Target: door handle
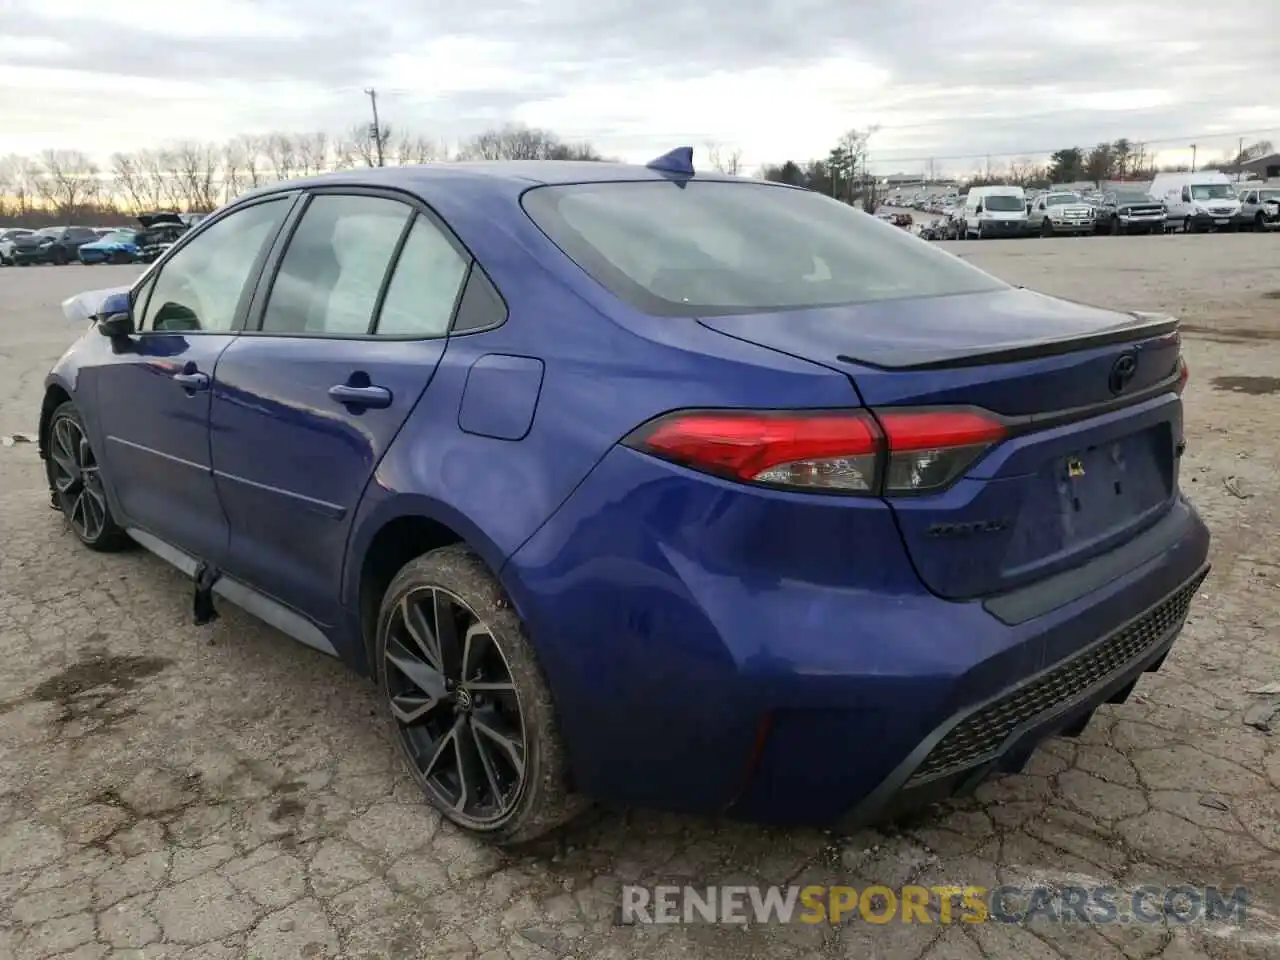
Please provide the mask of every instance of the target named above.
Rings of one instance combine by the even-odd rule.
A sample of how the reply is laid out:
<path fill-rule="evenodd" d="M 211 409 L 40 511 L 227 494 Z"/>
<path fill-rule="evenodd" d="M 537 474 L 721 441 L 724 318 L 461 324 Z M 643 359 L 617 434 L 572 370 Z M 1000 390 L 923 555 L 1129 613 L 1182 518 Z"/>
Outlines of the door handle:
<path fill-rule="evenodd" d="M 353 407 L 382 409 L 390 406 L 393 400 L 391 391 L 384 387 L 374 385 L 362 386 L 355 386 L 346 383 L 335 385 L 329 388 L 328 393 L 331 398 L 344 405 Z"/>
<path fill-rule="evenodd" d="M 208 389 L 210 384 L 210 379 L 208 375 L 197 371 L 198 372 L 184 372 L 173 375 L 173 381 L 188 391 L 199 391 Z"/>

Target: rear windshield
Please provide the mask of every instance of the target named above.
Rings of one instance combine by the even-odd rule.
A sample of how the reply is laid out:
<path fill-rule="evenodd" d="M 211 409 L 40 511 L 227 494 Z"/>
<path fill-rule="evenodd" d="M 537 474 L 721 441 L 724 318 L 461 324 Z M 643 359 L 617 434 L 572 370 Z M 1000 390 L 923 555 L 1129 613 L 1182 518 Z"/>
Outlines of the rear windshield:
<path fill-rule="evenodd" d="M 528 215 L 568 256 L 615 296 L 647 313 L 666 316 L 699 316 L 802 309 L 854 303 L 979 292 L 1004 288 L 1004 283 L 902 230 L 815 192 L 758 183 L 695 181 L 681 183 L 661 181 L 595 183 L 533 188 L 522 199 Z"/>

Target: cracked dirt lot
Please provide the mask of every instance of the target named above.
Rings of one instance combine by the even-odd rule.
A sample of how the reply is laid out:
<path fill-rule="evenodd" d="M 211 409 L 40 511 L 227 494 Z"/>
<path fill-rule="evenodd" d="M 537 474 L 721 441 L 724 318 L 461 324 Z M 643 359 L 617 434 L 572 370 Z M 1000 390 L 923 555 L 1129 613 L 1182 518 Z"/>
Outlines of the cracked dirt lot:
<path fill-rule="evenodd" d="M 1214 567 L 1170 660 L 1124 706 L 1104 707 L 1080 739 L 1047 743 L 1024 773 L 987 784 L 976 797 L 890 829 L 842 837 L 636 812 L 600 811 L 526 853 L 504 855 L 466 840 L 423 805 L 392 755 L 367 682 L 225 605 L 212 627 L 192 626 L 190 588 L 177 573 L 143 551 L 101 558 L 80 548 L 50 509 L 34 444 L 0 446 L 0 938 L 0 958 L 453 958 L 918 958 L 1162 957 L 1166 960 L 1280 956 L 1280 733 L 1264 733 L 1268 687 L 1280 682 L 1280 549 L 1274 535 L 1280 487 L 1280 236 L 1230 235 L 948 244 L 949 248 L 1013 282 L 1104 305 L 1176 311 L 1189 321 L 1188 451 L 1182 481 L 1214 529 Z M 1053 924 L 769 926 L 616 926 L 621 883 L 900 884 L 933 884 L 1248 885 L 1252 896 L 1244 927 Z M 56 304 L 72 292 L 124 281 L 133 268 L 0 269 L 0 435 L 34 431 L 43 374 L 79 331 L 60 318 Z M 856 762 L 857 743 L 833 751 L 832 762 Z"/>

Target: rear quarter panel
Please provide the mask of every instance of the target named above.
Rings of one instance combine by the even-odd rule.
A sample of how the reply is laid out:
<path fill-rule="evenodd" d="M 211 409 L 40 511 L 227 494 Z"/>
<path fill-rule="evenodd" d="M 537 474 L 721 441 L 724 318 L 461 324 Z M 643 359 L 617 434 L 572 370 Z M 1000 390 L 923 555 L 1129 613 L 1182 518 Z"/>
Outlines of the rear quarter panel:
<path fill-rule="evenodd" d="M 524 215 L 516 192 L 496 197 L 491 189 L 470 197 L 461 187 L 439 197 L 425 195 L 485 267 L 510 308 L 507 323 L 492 330 L 454 336 L 450 341 L 432 383 L 378 468 L 357 512 L 348 558 L 345 591 L 348 605 L 358 593 L 361 560 L 378 530 L 399 516 L 422 515 L 443 523 L 466 539 L 493 571 L 501 571 L 507 559 L 546 522 L 604 455 L 634 428 L 662 412 L 685 407 L 837 407 L 857 405 L 849 378 L 823 367 L 716 334 L 691 320 L 652 318 L 630 313 L 562 254 Z M 545 370 L 530 427 L 521 440 L 505 440 L 464 432 L 459 425 L 461 402 L 471 368 L 480 359 L 496 354 L 541 359 Z M 502 406 L 508 399 L 496 393 L 490 398 L 467 395 L 468 417 L 487 402 Z"/>

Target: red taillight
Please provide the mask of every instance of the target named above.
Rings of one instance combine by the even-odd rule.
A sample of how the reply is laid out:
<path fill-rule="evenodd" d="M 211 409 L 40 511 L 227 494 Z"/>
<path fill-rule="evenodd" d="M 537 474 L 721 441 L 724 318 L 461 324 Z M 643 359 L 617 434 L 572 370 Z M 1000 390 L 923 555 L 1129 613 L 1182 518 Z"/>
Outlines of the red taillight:
<path fill-rule="evenodd" d="M 907 494 L 934 491 L 950 483 L 987 449 L 1006 435 L 1006 428 L 992 415 L 972 410 L 898 410 L 835 412 L 688 411 L 669 414 L 641 427 L 624 441 L 627 445 L 691 468 L 737 480 L 787 488 L 853 494 Z"/>
<path fill-rule="evenodd" d="M 876 413 L 887 438 L 889 455 L 885 471 L 884 488 L 886 494 L 908 494 L 934 491 L 950 484 L 993 444 L 1005 437 L 1007 430 L 1003 423 L 986 413 L 971 410 L 933 411 L 887 410 Z"/>
<path fill-rule="evenodd" d="M 1179 395 L 1184 391 L 1189 379 L 1189 366 L 1184 356 L 1180 354 L 1178 359 L 1179 369 L 1179 379 L 1176 387 L 1176 391 Z"/>
<path fill-rule="evenodd" d="M 874 493 L 875 461 L 881 443 L 874 422 L 863 413 L 794 413 L 719 411 L 674 413 L 642 427 L 626 440 L 629 445 L 692 468 L 738 480 L 794 487 L 826 489 L 854 493 Z"/>

